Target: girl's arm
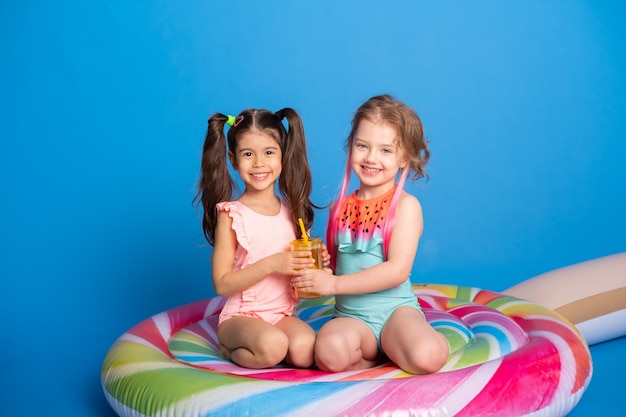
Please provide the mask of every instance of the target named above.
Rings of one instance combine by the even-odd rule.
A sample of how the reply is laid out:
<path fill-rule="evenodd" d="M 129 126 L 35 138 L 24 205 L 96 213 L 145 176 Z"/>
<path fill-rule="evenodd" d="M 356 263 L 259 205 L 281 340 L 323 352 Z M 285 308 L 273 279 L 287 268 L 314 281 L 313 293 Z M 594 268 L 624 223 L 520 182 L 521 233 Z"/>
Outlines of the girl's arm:
<path fill-rule="evenodd" d="M 237 244 L 236 235 L 232 227 L 232 220 L 227 212 L 220 212 L 218 216 L 215 235 L 215 242 L 212 260 L 213 285 L 216 293 L 221 296 L 228 296 L 247 289 L 272 273 L 277 273 L 287 275 L 301 275 L 305 268 L 311 268 L 314 262 L 309 251 L 296 252 L 284 251 L 267 257 L 241 270 L 233 271 L 233 266 Z"/>
<path fill-rule="evenodd" d="M 411 272 L 418 245 L 423 229 L 423 219 L 421 205 L 415 197 L 407 193 L 403 193 L 397 208 L 396 221 L 389 245 L 388 256 L 387 260 L 373 267 L 354 273 L 338 276 L 321 275 L 318 271 L 308 271 L 307 276 L 302 278 L 305 282 L 307 287 L 312 284 L 311 290 L 325 295 L 342 294 L 358 294 L 378 291 L 394 287 L 405 281 Z"/>

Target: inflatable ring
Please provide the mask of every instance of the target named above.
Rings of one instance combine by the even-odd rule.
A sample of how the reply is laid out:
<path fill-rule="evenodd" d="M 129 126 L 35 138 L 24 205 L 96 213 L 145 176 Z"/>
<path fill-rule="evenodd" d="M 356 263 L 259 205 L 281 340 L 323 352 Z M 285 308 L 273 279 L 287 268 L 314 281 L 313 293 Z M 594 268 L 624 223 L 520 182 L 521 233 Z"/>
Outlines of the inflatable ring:
<path fill-rule="evenodd" d="M 564 416 L 577 404 L 591 379 L 592 367 L 588 346 L 574 326 L 554 311 L 522 299 L 477 288 L 440 285 L 413 285 L 414 291 L 430 323 L 448 339 L 451 353 L 445 367 L 435 374 L 415 376 L 405 373 L 391 363 L 361 371 L 327 373 L 314 369 L 296 369 L 279 366 L 261 370 L 241 368 L 225 359 L 220 352 L 216 338 L 216 323 L 225 299 L 216 297 L 186 305 L 158 314 L 138 324 L 120 337 L 109 350 L 102 367 L 101 380 L 106 398 L 117 414 L 123 416 L 340 416 L 479 416 L 489 415 L 524 416 Z M 334 297 L 305 300 L 299 305 L 298 315 L 317 329 L 332 316 Z"/>

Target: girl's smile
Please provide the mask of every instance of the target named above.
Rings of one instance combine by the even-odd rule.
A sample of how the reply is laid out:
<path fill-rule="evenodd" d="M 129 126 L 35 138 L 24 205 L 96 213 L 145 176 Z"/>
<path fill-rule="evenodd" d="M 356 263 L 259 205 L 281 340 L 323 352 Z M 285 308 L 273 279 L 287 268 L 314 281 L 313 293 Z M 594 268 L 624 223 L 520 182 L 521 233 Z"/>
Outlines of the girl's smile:
<path fill-rule="evenodd" d="M 362 166 L 362 172 L 365 174 L 371 175 L 373 176 L 377 174 L 381 171 L 380 169 L 370 168 L 366 166 Z"/>
<path fill-rule="evenodd" d="M 254 180 L 261 181 L 265 180 L 269 175 L 270 174 L 266 172 L 264 173 L 251 173 L 250 175 Z"/>

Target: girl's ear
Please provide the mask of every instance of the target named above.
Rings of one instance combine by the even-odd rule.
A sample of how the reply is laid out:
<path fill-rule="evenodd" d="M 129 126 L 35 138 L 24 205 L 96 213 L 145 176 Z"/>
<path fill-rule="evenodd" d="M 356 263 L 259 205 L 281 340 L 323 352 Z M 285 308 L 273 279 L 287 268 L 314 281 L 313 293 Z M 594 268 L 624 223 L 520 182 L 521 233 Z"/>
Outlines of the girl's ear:
<path fill-rule="evenodd" d="M 237 165 L 236 158 L 233 152 L 231 151 L 229 151 L 228 154 L 229 159 L 231 163 L 231 164 L 236 171 L 237 169 Z"/>
<path fill-rule="evenodd" d="M 404 169 L 409 163 L 410 161 L 410 157 L 405 153 L 399 165 L 400 169 Z"/>

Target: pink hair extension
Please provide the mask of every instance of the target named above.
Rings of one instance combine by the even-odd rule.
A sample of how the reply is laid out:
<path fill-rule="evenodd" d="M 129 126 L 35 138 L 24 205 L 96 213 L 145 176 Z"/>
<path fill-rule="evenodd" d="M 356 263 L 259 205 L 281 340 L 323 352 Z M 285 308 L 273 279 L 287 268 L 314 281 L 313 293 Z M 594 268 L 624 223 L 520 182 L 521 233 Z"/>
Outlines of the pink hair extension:
<path fill-rule="evenodd" d="M 336 265 L 335 262 L 337 247 L 335 240 L 337 231 L 337 226 L 339 222 L 339 213 L 347 192 L 349 186 L 352 169 L 350 163 L 352 150 L 350 146 L 347 153 L 346 164 L 344 172 L 344 175 L 338 199 L 333 205 L 329 214 L 329 219 L 327 229 L 326 241 L 331 254 L 331 267 L 334 269 Z"/>
<path fill-rule="evenodd" d="M 397 208 L 409 170 L 408 164 L 402 171 L 390 204 L 387 220 L 384 227 L 383 234 L 383 247 L 384 259 L 387 259 L 389 245 L 392 233 L 395 225 L 396 215 Z"/>

